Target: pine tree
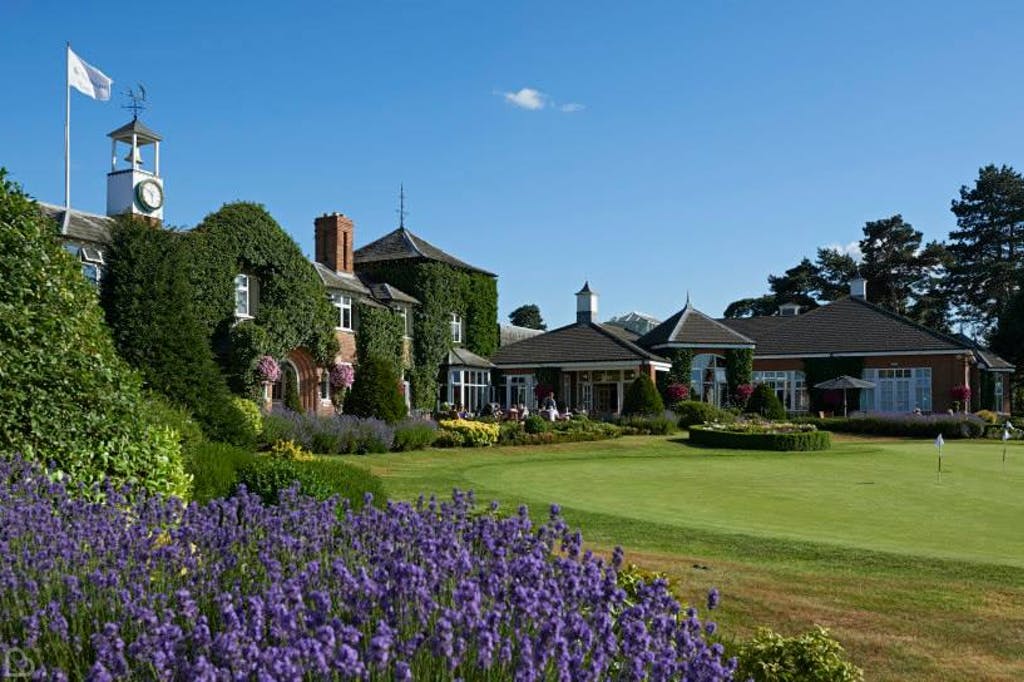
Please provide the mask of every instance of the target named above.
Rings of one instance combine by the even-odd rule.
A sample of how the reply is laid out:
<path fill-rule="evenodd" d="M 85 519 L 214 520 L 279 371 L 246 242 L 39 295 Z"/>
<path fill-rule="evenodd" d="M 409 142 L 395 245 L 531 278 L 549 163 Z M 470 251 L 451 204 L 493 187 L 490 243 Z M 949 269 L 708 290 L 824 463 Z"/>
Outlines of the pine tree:
<path fill-rule="evenodd" d="M 540 330 L 546 330 L 547 326 L 543 321 L 539 308 L 536 304 L 526 304 L 518 307 L 508 315 L 512 324 L 517 326 Z"/>

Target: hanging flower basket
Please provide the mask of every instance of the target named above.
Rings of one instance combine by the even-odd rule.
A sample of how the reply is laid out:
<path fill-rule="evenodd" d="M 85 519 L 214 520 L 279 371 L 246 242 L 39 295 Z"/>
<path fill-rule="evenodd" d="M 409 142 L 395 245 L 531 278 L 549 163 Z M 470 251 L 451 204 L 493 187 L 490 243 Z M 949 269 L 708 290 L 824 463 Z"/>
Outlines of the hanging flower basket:
<path fill-rule="evenodd" d="M 280 379 L 281 372 L 279 364 L 272 356 L 265 355 L 260 358 L 256 369 L 256 373 L 260 380 L 273 383 Z"/>
<path fill-rule="evenodd" d="M 354 381 L 354 369 L 350 363 L 336 363 L 331 367 L 329 376 L 331 386 L 335 388 L 342 388 L 347 389 L 351 387 Z"/>

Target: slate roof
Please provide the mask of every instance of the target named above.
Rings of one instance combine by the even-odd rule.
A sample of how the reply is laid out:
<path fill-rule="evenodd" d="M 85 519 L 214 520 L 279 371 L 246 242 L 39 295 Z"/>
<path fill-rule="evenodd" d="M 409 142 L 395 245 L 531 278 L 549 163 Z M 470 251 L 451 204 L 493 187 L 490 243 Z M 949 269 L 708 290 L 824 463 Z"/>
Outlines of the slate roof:
<path fill-rule="evenodd" d="M 67 239 L 77 240 L 106 245 L 111 242 L 111 231 L 115 223 L 115 218 L 84 212 L 72 208 L 70 222 L 67 233 L 63 236 Z M 37 201 L 44 215 L 54 220 L 62 225 L 65 211 L 64 206 L 60 206 Z"/>
<path fill-rule="evenodd" d="M 133 118 L 133 120 L 108 134 L 108 137 L 116 139 L 128 138 L 130 140 L 131 135 L 134 133 L 145 142 L 152 141 L 162 141 L 162 137 L 154 131 L 145 125 L 137 118 Z"/>
<path fill-rule="evenodd" d="M 624 330 L 595 323 L 574 323 L 500 348 L 490 359 L 498 366 L 530 365 L 535 366 L 548 364 L 565 365 L 576 363 L 634 361 L 650 361 L 667 362 L 663 358 L 640 347 L 631 341 L 623 334 Z"/>
<path fill-rule="evenodd" d="M 1014 371 L 1016 367 L 985 346 L 983 346 L 964 334 L 960 333 L 955 335 L 957 339 L 964 343 L 964 345 L 972 349 L 977 360 L 983 368 L 995 371 Z"/>
<path fill-rule="evenodd" d="M 499 346 L 504 346 L 543 334 L 546 331 L 513 325 L 501 325 L 499 329 Z"/>
<path fill-rule="evenodd" d="M 327 266 L 319 262 L 313 261 L 313 265 L 325 287 L 329 289 L 338 289 L 359 294 L 365 296 L 370 295 L 370 290 L 355 275 L 348 273 L 338 273 L 332 270 Z"/>
<path fill-rule="evenodd" d="M 664 345 L 697 346 L 708 346 L 712 345 L 753 347 L 755 342 L 749 337 L 702 313 L 687 302 L 686 306 L 653 329 L 639 338 L 637 343 L 646 348 L 654 348 Z"/>
<path fill-rule="evenodd" d="M 384 302 L 394 302 L 415 305 L 419 305 L 420 301 L 414 297 L 387 283 L 377 283 L 365 278 L 361 278 L 363 283 L 369 290 L 375 299 Z"/>
<path fill-rule="evenodd" d="M 756 342 L 755 357 L 779 355 L 814 355 L 870 353 L 912 353 L 922 351 L 953 351 L 966 349 L 964 344 L 951 336 L 932 330 L 862 299 L 846 297 L 801 315 L 719 320 L 722 324 L 751 337 Z"/>
<path fill-rule="evenodd" d="M 377 262 L 408 259 L 427 260 L 444 263 L 458 268 L 496 277 L 495 274 L 468 264 L 417 236 L 404 227 L 401 227 L 358 249 L 354 253 L 355 265 Z"/>
<path fill-rule="evenodd" d="M 493 369 L 495 366 L 491 361 L 476 354 L 462 347 L 455 347 L 448 352 L 446 363 L 447 366 L 463 366 Z"/>

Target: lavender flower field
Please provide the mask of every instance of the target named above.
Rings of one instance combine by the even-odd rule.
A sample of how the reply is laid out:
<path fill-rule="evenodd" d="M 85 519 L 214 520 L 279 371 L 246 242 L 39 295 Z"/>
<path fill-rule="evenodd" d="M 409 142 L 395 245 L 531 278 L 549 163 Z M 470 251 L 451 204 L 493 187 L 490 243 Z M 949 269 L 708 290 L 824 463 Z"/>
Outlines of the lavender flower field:
<path fill-rule="evenodd" d="M 456 493 L 446 502 L 391 503 L 383 510 L 367 505 L 360 513 L 288 494 L 279 506 L 268 507 L 246 492 L 230 499 L 185 506 L 178 500 L 106 490 L 107 504 L 88 503 L 35 466 L 19 460 L 0 460 L 0 552 L 5 558 L 0 574 L 0 658 L 41 680 L 290 680 L 313 679 L 372 680 L 731 680 L 735 662 L 723 660 L 722 647 L 707 640 L 715 624 L 702 622 L 694 609 L 683 610 L 659 579 L 627 594 L 616 581 L 623 554 L 618 550 L 610 563 L 581 550 L 582 537 L 569 529 L 555 506 L 545 524 L 534 526 L 523 507 L 510 516 L 476 508 L 471 494 Z"/>

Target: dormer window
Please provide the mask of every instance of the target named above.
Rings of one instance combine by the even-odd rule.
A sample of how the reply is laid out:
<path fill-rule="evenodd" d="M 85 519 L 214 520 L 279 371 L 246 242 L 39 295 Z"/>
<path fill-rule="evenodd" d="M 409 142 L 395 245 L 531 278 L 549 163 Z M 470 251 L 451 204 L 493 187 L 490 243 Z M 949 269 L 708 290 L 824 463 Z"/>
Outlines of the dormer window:
<path fill-rule="evenodd" d="M 235 296 L 235 317 L 240 318 L 252 318 L 251 294 L 252 288 L 250 275 L 238 274 L 235 278 L 234 282 Z"/>
<path fill-rule="evenodd" d="M 463 337 L 463 319 L 461 315 L 453 312 L 450 317 L 450 323 L 453 343 L 462 343 Z"/>
<path fill-rule="evenodd" d="M 331 303 L 336 307 L 338 314 L 336 329 L 348 331 L 352 331 L 353 327 L 352 297 L 339 294 L 330 294 Z"/>

